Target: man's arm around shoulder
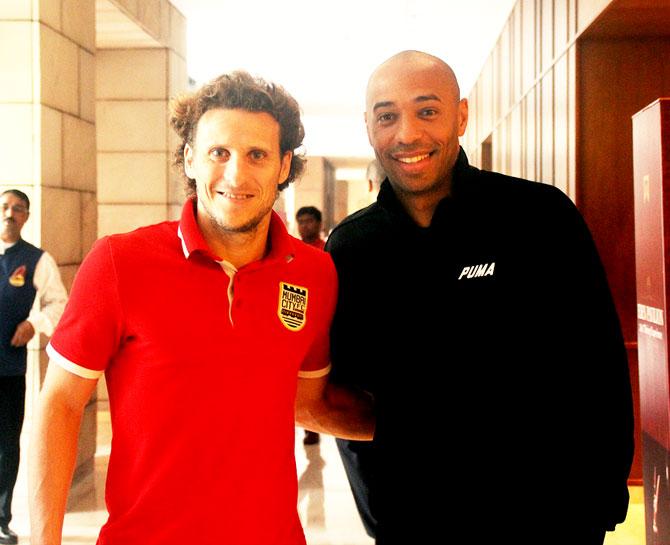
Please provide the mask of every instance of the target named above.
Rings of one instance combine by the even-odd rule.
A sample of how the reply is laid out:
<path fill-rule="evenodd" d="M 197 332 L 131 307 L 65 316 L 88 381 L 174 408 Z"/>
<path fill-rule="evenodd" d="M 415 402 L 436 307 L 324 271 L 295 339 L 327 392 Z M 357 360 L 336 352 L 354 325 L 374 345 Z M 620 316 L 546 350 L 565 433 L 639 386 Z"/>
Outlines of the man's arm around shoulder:
<path fill-rule="evenodd" d="M 60 545 L 64 514 L 76 458 L 78 437 L 83 411 L 98 381 L 82 378 L 65 370 L 56 364 L 50 363 L 41 393 L 32 429 L 28 459 L 29 493 L 31 532 L 31 545 Z"/>

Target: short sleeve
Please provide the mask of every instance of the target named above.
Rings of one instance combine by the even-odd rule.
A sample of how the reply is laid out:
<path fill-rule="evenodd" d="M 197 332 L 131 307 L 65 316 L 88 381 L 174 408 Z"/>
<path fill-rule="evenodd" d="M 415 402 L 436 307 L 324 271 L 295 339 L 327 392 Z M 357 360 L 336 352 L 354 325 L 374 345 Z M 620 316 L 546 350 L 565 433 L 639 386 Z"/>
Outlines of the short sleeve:
<path fill-rule="evenodd" d="M 123 335 L 123 319 L 118 292 L 118 285 L 110 238 L 105 238 L 98 240 L 83 262 L 75 278 L 69 299 L 62 317 L 46 349 L 52 361 L 69 371 L 85 378 L 99 378 L 118 349 Z"/>
<path fill-rule="evenodd" d="M 323 272 L 319 277 L 319 283 L 321 295 L 315 303 L 317 307 L 316 312 L 317 328 L 315 337 L 301 366 L 298 377 L 303 378 L 317 378 L 327 375 L 330 370 L 330 329 L 335 309 L 337 297 L 337 274 L 331 258 L 329 254 L 323 253 L 325 265 Z"/>

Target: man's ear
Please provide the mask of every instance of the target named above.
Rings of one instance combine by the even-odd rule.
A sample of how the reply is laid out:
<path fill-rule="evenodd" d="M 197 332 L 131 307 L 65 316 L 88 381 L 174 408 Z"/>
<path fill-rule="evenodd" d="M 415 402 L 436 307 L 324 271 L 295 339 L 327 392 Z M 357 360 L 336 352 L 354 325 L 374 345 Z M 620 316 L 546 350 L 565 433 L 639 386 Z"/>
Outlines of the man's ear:
<path fill-rule="evenodd" d="M 191 179 L 196 179 L 193 171 L 193 150 L 187 142 L 184 147 L 184 169 L 187 177 Z"/>
<path fill-rule="evenodd" d="M 468 102 L 466 98 L 464 98 L 459 101 L 458 110 L 460 111 L 458 112 L 459 118 L 459 124 L 458 135 L 462 137 L 467 127 L 468 117 Z"/>
<path fill-rule="evenodd" d="M 289 176 L 290 172 L 293 155 L 293 151 L 288 151 L 284 153 L 284 154 L 281 160 L 281 165 L 278 185 L 279 185 L 285 182 Z"/>

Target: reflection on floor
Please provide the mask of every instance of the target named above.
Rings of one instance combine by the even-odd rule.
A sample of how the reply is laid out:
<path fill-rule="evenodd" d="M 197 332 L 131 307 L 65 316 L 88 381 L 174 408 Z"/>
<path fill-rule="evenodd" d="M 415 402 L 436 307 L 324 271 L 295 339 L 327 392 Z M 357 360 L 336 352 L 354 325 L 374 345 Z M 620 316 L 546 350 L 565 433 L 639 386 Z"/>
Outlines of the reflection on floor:
<path fill-rule="evenodd" d="M 357 513 L 333 437 L 322 436 L 319 444 L 307 446 L 302 445 L 303 431 L 296 429 L 296 458 L 299 482 L 299 512 L 305 531 L 308 545 L 373 545 L 373 540 L 366 535 Z M 100 528 L 107 518 L 104 503 L 104 482 L 109 454 L 111 436 L 108 412 L 100 411 L 98 415 L 98 449 L 96 455 L 95 493 L 72 506 L 65 518 L 62 545 L 94 545 Z M 632 487 L 631 492 L 631 503 L 626 522 L 617 527 L 617 531 L 607 534 L 605 545 L 642 545 L 644 541 L 644 507 L 641 487 Z M 20 536 L 19 545 L 28 545 L 29 526 L 25 501 L 26 492 L 17 490 L 14 506 L 15 516 L 12 527 Z M 26 481 L 20 477 L 20 483 Z"/>

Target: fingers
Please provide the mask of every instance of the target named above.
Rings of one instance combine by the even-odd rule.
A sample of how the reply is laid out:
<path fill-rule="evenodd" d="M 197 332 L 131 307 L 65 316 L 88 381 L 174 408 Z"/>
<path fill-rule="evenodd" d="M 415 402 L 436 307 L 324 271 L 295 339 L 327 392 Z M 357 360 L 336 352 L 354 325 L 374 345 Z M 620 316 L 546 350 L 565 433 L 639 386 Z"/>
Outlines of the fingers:
<path fill-rule="evenodd" d="M 24 346 L 30 341 L 35 334 L 35 329 L 29 321 L 25 320 L 18 325 L 14 334 L 10 342 L 11 346 L 17 347 Z"/>

